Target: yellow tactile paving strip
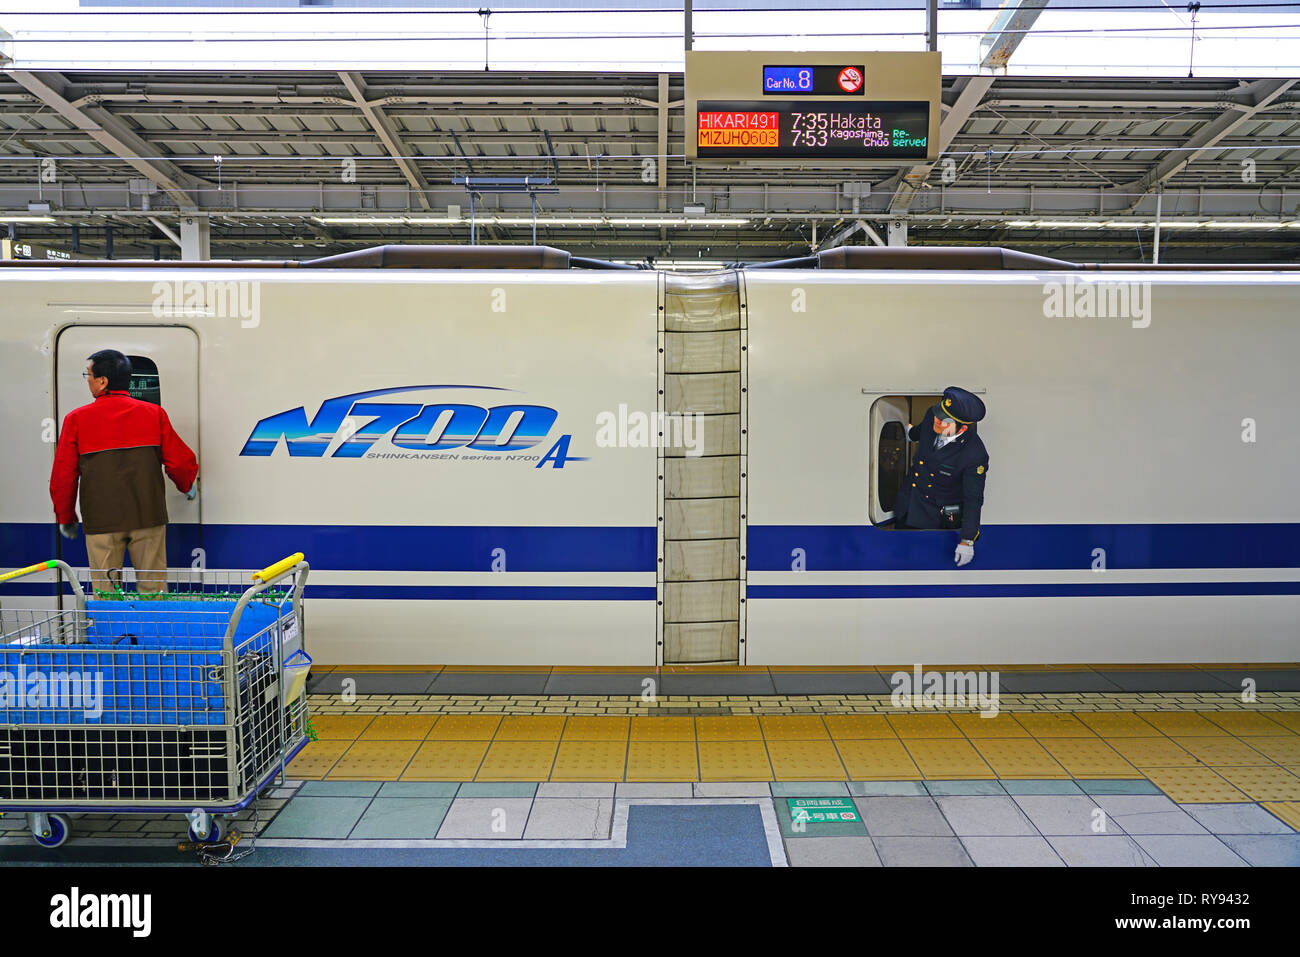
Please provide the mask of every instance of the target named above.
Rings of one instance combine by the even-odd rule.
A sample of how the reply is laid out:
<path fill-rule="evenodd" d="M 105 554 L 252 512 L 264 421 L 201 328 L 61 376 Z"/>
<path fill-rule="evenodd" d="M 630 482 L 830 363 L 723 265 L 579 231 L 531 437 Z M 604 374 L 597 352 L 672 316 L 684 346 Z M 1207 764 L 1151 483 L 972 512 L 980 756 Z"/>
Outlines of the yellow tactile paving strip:
<path fill-rule="evenodd" d="M 336 694 L 310 694 L 309 703 L 312 714 L 443 714 L 636 716 L 673 714 L 681 709 L 730 712 L 732 716 L 795 714 L 874 714 L 896 717 L 899 709 L 888 694 L 658 696 L 648 701 L 639 696 L 577 695 L 503 695 L 359 694 L 346 697 Z M 1139 708 L 1163 712 L 1213 712 L 1231 716 L 1223 720 L 1239 719 L 1230 730 L 1243 736 L 1267 733 L 1266 727 L 1253 725 L 1250 715 L 1257 711 L 1292 711 L 1288 729 L 1300 732 L 1300 692 L 1260 692 L 1253 701 L 1243 701 L 1241 695 L 1229 692 L 1018 694 L 1001 692 L 997 703 L 1002 713 L 1074 713 L 1081 722 L 1111 716 L 1123 722 L 1127 713 Z M 1195 722 L 1178 732 L 1187 735 L 1205 734 L 1203 722 Z M 972 706 L 963 712 L 975 718 L 979 709 Z M 948 710 L 954 721 L 960 712 Z"/>
<path fill-rule="evenodd" d="M 1300 724 L 1291 719 L 1295 712 L 1259 711 L 1229 716 L 1214 711 L 1176 713 L 1146 710 L 1121 713 L 1017 713 L 988 718 L 962 713 L 829 714 L 636 717 L 541 715 L 318 715 L 312 719 L 320 737 L 291 762 L 289 774 L 295 778 L 436 781 L 766 781 L 1016 779 L 1148 779 L 1176 800 L 1185 803 L 1228 801 L 1275 802 L 1280 808 L 1300 803 Z"/>
<path fill-rule="evenodd" d="M 1270 803 L 1263 803 L 1262 806 L 1296 830 L 1300 832 L 1300 802 L 1274 802 Z"/>

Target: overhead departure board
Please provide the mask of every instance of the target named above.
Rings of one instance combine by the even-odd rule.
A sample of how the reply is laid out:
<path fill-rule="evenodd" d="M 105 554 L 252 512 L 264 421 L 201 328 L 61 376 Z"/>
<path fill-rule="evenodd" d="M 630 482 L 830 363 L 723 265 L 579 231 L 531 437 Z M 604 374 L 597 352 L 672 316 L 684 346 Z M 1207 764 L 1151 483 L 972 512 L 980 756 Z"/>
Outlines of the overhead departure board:
<path fill-rule="evenodd" d="M 733 159 L 812 158 L 847 159 L 925 159 L 929 150 L 930 104 L 926 101 L 699 101 L 694 145 L 698 158 Z"/>
<path fill-rule="evenodd" d="M 685 78 L 685 152 L 687 161 L 738 166 L 833 167 L 909 166 L 938 160 L 942 80 L 940 53 L 933 51 L 813 51 L 791 52 L 755 51 L 687 51 Z"/>

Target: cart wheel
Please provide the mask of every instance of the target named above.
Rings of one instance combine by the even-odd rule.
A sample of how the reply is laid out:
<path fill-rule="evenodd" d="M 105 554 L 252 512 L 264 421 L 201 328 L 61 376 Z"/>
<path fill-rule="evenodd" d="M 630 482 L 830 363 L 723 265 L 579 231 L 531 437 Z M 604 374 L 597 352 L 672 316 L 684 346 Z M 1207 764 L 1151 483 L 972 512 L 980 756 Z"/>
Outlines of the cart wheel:
<path fill-rule="evenodd" d="M 46 837 L 33 832 L 33 837 L 37 844 L 46 848 L 55 848 L 61 846 L 67 839 L 70 833 L 70 829 L 66 817 L 56 814 L 50 814 L 48 818 L 49 833 Z"/>
<path fill-rule="evenodd" d="M 218 821 L 215 817 L 211 819 L 209 831 L 206 835 L 199 835 L 192 825 L 188 828 L 188 832 L 189 840 L 194 843 L 209 844 L 215 844 L 220 842 L 223 835 L 222 829 Z"/>

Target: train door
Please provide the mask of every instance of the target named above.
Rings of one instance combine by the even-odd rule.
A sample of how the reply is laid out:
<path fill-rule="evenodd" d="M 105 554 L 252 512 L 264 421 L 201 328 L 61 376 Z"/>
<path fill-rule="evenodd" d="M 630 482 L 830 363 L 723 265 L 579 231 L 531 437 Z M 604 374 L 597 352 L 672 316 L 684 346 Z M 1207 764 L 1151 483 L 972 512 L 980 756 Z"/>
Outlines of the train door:
<path fill-rule="evenodd" d="M 128 356 L 134 368 L 129 390 L 133 397 L 162 405 L 179 437 L 200 457 L 198 364 L 198 337 L 191 328 L 178 326 L 112 325 L 76 325 L 65 328 L 57 339 L 55 379 L 58 424 L 69 411 L 92 400 L 83 376 L 89 355 L 104 348 L 115 349 Z M 168 538 L 168 567 L 189 567 L 201 545 L 202 496 L 191 502 L 166 479 L 166 507 L 169 519 Z M 64 543 L 64 558 L 75 566 L 85 564 L 84 539 Z"/>
<path fill-rule="evenodd" d="M 908 398 L 901 396 L 884 396 L 872 403 L 869 414 L 869 471 L 870 477 L 869 520 L 877 526 L 893 520 L 895 502 L 901 483 L 909 468 L 910 446 L 906 432 L 910 414 Z"/>

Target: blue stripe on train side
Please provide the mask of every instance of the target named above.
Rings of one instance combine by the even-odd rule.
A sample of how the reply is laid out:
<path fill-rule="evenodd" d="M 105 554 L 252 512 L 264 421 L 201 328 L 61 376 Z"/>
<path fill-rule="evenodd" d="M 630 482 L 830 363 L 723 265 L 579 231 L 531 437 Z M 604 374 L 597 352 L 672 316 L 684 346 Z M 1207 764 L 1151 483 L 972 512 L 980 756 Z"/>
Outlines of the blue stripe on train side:
<path fill-rule="evenodd" d="M 1087 583 L 1031 584 L 1003 583 L 984 584 L 834 585 L 808 584 L 748 585 L 745 596 L 750 599 L 820 599 L 958 598 L 1090 597 L 1145 596 L 1293 595 L 1300 595 L 1300 582 L 1189 582 L 1115 583 L 1100 581 Z"/>
<path fill-rule="evenodd" d="M 1104 549 L 1107 569 L 1212 568 L 1287 568 L 1300 566 L 1300 551 L 1296 544 L 1300 524 L 1271 524 L 1006 525 L 985 525 L 977 542 L 974 570 L 1031 570 L 1086 569 L 1092 566 L 1094 549 Z M 747 562 L 750 571 L 791 571 L 794 551 L 799 548 L 807 571 L 951 570 L 957 537 L 954 532 L 900 531 L 863 526 L 781 525 L 752 525 L 748 527 Z"/>
<path fill-rule="evenodd" d="M 656 527 L 503 526 L 211 525 L 170 525 L 167 546 L 169 567 L 190 567 L 194 548 L 203 546 L 207 568 L 259 568 L 295 551 L 303 551 L 313 567 L 325 569 L 360 569 L 386 571 L 491 571 L 495 549 L 503 549 L 507 571 L 529 572 L 654 572 L 656 567 Z M 84 537 L 68 542 L 59 537 L 54 523 L 0 523 L 0 567 L 20 567 L 57 554 L 74 567 L 86 566 Z"/>
<path fill-rule="evenodd" d="M 308 584 L 303 597 L 310 599 L 399 600 L 496 600 L 559 601 L 655 601 L 657 589 L 653 586 L 615 586 L 581 585 L 544 586 L 534 585 L 396 585 Z M 52 582 L 21 581 L 11 585 L 0 586 L 0 598 L 15 597 L 47 597 L 53 594 Z M 209 591 L 226 591 L 221 586 L 213 586 Z M 64 593 L 70 595 L 70 588 L 65 582 Z"/>

